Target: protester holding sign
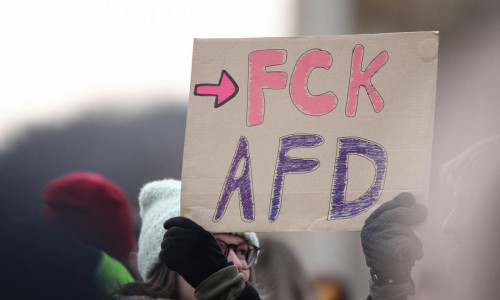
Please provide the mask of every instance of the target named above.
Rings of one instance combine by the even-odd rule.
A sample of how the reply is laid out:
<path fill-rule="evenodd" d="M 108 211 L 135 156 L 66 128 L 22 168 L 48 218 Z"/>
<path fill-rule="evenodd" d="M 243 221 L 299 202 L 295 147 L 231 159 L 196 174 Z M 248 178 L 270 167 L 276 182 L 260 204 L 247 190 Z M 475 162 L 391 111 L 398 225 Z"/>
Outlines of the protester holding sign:
<path fill-rule="evenodd" d="M 254 274 L 253 267 L 256 262 L 259 248 L 259 240 L 254 232 L 223 233 L 211 234 L 189 219 L 180 217 L 180 194 L 181 182 L 174 180 L 162 180 L 149 183 L 143 187 L 139 196 L 140 212 L 143 221 L 139 240 L 138 263 L 140 273 L 145 282 L 125 285 L 117 293 L 125 296 L 119 299 L 138 299 L 136 296 L 143 296 L 139 299 L 157 298 L 168 299 L 215 299 L 219 300 L 226 299 L 242 300 L 247 299 L 260 299 L 258 292 L 251 284 Z"/>
<path fill-rule="evenodd" d="M 360 230 L 367 216 L 381 205 L 378 200 L 394 198 L 401 190 L 410 190 L 418 197 L 426 197 L 429 184 L 438 48 L 438 32 L 417 32 L 372 35 L 281 38 L 223 39 L 195 39 L 182 172 L 182 215 L 213 232 L 242 231 L 309 231 Z M 162 245 L 168 255 L 170 245 L 183 241 L 196 247 L 199 241 L 215 245 L 201 227 L 185 220 L 173 220 L 165 224 L 168 231 Z M 173 258 L 162 255 L 163 261 L 183 274 L 194 286 L 224 269 L 225 259 L 214 250 L 198 262 L 203 265 L 211 261 L 207 269 L 193 277 L 191 271 L 182 269 L 187 265 L 175 265 Z M 408 274 L 410 267 L 403 263 L 401 271 Z M 380 213 L 393 204 L 388 204 L 376 213 Z M 186 248 L 180 255 L 186 255 L 190 248 Z"/>
<path fill-rule="evenodd" d="M 257 240 L 249 233 L 236 234 L 230 233 L 220 233 L 213 235 L 205 230 L 194 222 L 184 217 L 176 217 L 166 221 L 164 227 L 168 230 L 162 242 L 162 249 L 160 253 L 160 259 L 168 267 L 183 277 L 190 286 L 196 287 L 195 293 L 196 299 L 260 299 L 257 291 L 249 282 L 253 274 L 253 269 L 249 269 L 256 263 L 258 248 L 251 244 Z"/>
<path fill-rule="evenodd" d="M 433 295 L 438 299 L 496 299 L 500 293 L 500 289 L 497 281 L 500 275 L 500 239 L 497 231 L 499 224 L 498 216 L 500 192 L 498 184 L 498 176 L 500 172 L 500 136 L 497 135 L 483 140 L 467 149 L 442 167 L 442 174 L 446 184 L 452 188 L 453 208 L 442 224 L 442 230 L 453 238 L 454 244 L 451 248 L 447 248 L 441 253 L 447 261 L 444 279 L 439 282 L 442 291 L 440 295 Z M 422 244 L 410 229 L 409 226 L 423 220 L 426 214 L 424 207 L 416 204 L 410 194 L 403 194 L 383 205 L 368 218 L 361 234 L 362 243 L 368 265 L 371 269 L 372 277 L 370 284 L 370 294 L 373 299 L 406 299 L 413 291 L 413 283 L 410 274 L 414 261 L 422 257 Z"/>

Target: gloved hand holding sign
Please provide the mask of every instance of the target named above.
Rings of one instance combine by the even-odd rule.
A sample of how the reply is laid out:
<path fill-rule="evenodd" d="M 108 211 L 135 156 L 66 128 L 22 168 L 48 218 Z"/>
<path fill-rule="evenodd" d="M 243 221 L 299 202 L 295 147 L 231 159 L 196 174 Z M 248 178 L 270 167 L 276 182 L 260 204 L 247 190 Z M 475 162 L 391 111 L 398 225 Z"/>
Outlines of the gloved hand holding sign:
<path fill-rule="evenodd" d="M 164 236 L 161 246 L 160 259 L 168 268 L 178 273 L 192 286 L 196 288 L 200 283 L 214 273 L 231 264 L 224 255 L 220 249 L 213 235 L 197 224 L 193 221 L 184 217 L 175 217 L 168 220 L 164 223 L 164 227 L 167 231 Z"/>
<path fill-rule="evenodd" d="M 361 240 L 366 261 L 372 276 L 370 283 L 370 294 L 373 299 L 406 299 L 406 296 L 414 294 L 414 283 L 411 277 L 411 271 L 415 262 L 423 257 L 422 242 L 409 227 L 422 222 L 427 218 L 427 211 L 426 207 L 416 202 L 414 196 L 409 193 L 401 193 L 393 199 L 383 204 L 368 217 L 361 232 Z"/>

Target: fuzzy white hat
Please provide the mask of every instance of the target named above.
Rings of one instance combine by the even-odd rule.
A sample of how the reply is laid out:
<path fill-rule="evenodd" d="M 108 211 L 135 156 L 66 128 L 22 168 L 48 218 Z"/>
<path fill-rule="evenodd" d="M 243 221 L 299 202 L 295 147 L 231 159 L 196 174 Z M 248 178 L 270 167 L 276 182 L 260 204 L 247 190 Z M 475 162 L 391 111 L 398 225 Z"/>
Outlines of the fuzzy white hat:
<path fill-rule="evenodd" d="M 140 215 L 142 219 L 142 225 L 138 243 L 138 266 L 140 274 L 145 281 L 148 277 L 148 273 L 161 263 L 158 256 L 161 249 L 161 243 L 165 230 L 162 224 L 168 219 L 180 215 L 180 191 L 181 185 L 180 181 L 170 179 L 165 180 L 150 182 L 143 187 L 139 195 Z"/>
<path fill-rule="evenodd" d="M 139 197 L 140 215 L 142 219 L 142 225 L 138 245 L 138 265 L 139 271 L 143 279 L 146 280 L 149 274 L 157 265 L 161 264 L 158 256 L 161 249 L 161 243 L 165 230 L 163 227 L 163 223 L 170 218 L 180 216 L 180 200 L 181 182 L 173 179 L 166 179 L 148 183 L 142 187 Z M 257 235 L 253 232 L 235 232 L 234 234 L 242 237 L 249 243 L 255 246 L 260 247 Z"/>

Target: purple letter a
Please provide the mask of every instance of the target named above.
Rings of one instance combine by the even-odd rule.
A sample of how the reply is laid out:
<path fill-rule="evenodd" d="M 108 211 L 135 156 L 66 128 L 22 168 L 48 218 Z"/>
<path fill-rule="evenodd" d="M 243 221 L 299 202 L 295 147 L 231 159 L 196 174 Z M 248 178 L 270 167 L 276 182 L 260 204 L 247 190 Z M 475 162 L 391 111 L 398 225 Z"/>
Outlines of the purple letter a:
<path fill-rule="evenodd" d="M 254 212 L 254 206 L 251 177 L 251 167 L 248 143 L 247 139 L 244 136 L 240 137 L 238 146 L 230 167 L 228 174 L 226 178 L 221 196 L 216 208 L 216 212 L 214 218 L 215 222 L 219 221 L 225 213 L 227 206 L 233 192 L 237 189 L 239 190 L 241 216 L 243 221 L 252 223 L 255 219 Z M 241 158 L 245 160 L 242 174 L 239 178 L 235 178 Z"/>

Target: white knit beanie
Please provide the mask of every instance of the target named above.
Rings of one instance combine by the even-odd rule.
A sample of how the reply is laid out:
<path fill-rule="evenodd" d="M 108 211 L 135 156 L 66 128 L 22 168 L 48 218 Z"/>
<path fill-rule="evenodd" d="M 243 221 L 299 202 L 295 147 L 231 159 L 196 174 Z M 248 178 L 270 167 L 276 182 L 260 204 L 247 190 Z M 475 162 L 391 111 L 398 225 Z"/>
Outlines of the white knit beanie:
<path fill-rule="evenodd" d="M 180 192 L 181 184 L 179 180 L 167 179 L 166 180 L 154 181 L 147 184 L 142 188 L 139 197 L 140 215 L 142 219 L 142 225 L 138 245 L 138 266 L 140 274 L 144 280 L 148 280 L 148 273 L 161 263 L 158 256 L 161 249 L 161 243 L 165 230 L 162 225 L 166 220 L 180 215 Z"/>
<path fill-rule="evenodd" d="M 149 274 L 156 266 L 162 264 L 158 258 L 161 248 L 161 243 L 165 230 L 163 227 L 163 223 L 170 218 L 180 216 L 180 200 L 181 182 L 173 179 L 166 179 L 148 183 L 142 187 L 139 198 L 140 215 L 142 219 L 142 225 L 138 245 L 138 266 L 140 274 L 144 280 L 148 280 Z M 257 235 L 253 232 L 234 232 L 233 234 L 240 236 L 253 245 L 259 247 L 259 241 Z"/>

